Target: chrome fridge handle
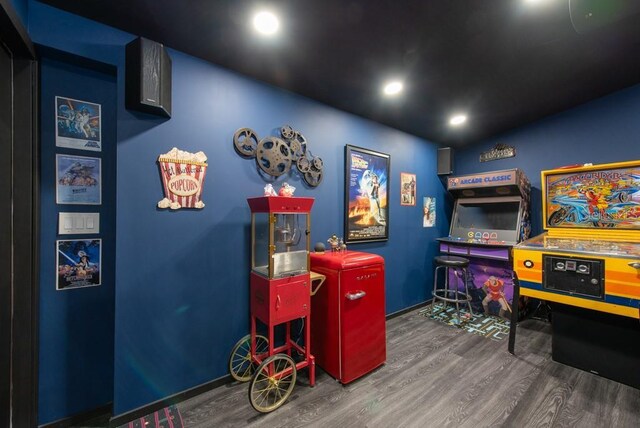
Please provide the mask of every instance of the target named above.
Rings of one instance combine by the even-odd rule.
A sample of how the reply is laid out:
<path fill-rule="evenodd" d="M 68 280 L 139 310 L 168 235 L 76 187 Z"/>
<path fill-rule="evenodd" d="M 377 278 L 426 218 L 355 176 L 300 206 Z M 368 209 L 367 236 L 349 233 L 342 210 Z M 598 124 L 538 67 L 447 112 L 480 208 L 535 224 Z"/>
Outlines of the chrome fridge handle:
<path fill-rule="evenodd" d="M 366 292 L 364 291 L 359 291 L 353 294 L 349 293 L 348 293 L 344 296 L 349 300 L 356 300 L 360 299 L 366 295 Z"/>

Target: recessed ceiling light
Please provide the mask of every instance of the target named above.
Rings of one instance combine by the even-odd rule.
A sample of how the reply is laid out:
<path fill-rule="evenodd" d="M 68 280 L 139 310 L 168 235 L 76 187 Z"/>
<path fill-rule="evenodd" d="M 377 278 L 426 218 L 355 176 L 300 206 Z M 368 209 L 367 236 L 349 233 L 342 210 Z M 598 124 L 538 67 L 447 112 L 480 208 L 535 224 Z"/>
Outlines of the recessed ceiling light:
<path fill-rule="evenodd" d="M 457 126 L 461 125 L 466 122 L 467 118 L 467 116 L 463 114 L 457 114 L 453 116 L 449 119 L 449 124 L 453 126 Z"/>
<path fill-rule="evenodd" d="M 278 31 L 279 27 L 279 21 L 277 17 L 272 12 L 263 11 L 254 15 L 253 22 L 254 28 L 260 33 L 266 35 L 273 35 Z"/>
<path fill-rule="evenodd" d="M 393 82 L 388 82 L 384 87 L 383 91 L 385 95 L 389 95 L 390 96 L 399 94 L 403 89 L 403 83 L 399 81 L 391 81 Z"/>

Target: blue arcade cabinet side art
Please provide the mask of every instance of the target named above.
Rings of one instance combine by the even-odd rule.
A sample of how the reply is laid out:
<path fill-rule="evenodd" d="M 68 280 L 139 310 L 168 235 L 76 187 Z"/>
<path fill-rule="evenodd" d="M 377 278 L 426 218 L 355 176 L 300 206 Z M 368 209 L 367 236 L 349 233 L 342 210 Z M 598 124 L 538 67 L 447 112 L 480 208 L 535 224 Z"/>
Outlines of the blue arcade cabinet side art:
<path fill-rule="evenodd" d="M 449 236 L 438 239 L 441 253 L 469 258 L 468 288 L 472 298 L 472 307 L 474 312 L 496 315 L 509 320 L 513 304 L 512 255 L 512 246 L 528 238 L 530 233 L 530 182 L 520 169 L 511 169 L 477 174 L 449 177 L 447 183 L 447 189 L 455 199 Z M 449 281 L 457 282 L 460 291 L 464 291 L 463 280 L 452 273 Z"/>

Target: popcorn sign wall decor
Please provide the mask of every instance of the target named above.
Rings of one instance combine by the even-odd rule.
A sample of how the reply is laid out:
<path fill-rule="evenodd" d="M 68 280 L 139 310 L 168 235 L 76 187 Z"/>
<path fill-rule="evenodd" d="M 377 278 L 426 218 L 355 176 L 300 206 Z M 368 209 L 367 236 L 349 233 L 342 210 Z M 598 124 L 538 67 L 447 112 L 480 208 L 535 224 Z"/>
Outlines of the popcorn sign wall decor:
<path fill-rule="evenodd" d="M 164 198 L 158 202 L 157 207 L 163 209 L 168 208 L 175 210 L 182 208 L 189 208 L 202 209 L 205 205 L 201 198 L 204 181 L 207 169 L 207 156 L 201 151 L 196 153 L 192 153 L 178 149 L 174 147 L 168 152 L 159 156 L 158 161 L 164 189 Z"/>

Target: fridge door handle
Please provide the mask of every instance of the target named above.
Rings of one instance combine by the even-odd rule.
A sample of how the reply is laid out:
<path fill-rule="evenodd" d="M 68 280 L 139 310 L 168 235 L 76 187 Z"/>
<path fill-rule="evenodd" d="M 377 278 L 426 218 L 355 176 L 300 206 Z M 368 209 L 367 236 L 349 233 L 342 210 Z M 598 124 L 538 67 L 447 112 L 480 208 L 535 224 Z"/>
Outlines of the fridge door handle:
<path fill-rule="evenodd" d="M 344 296 L 349 300 L 357 300 L 363 298 L 366 294 L 366 292 L 361 290 L 354 293 L 348 293 Z"/>

